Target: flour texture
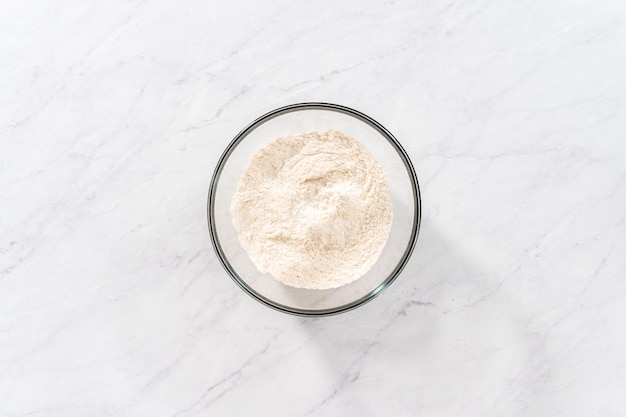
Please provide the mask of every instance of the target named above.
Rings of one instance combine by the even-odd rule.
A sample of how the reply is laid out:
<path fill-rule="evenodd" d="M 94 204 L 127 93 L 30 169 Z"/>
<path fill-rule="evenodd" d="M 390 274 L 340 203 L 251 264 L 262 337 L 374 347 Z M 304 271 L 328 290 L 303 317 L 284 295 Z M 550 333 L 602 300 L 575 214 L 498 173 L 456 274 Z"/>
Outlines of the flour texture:
<path fill-rule="evenodd" d="M 311 289 L 325 289 L 338 287 L 354 281 L 366 273 L 377 261 L 390 234 L 393 212 L 387 179 L 378 161 L 357 141 L 335 130 L 323 132 L 310 132 L 278 138 L 257 152 L 245 170 L 231 204 L 232 219 L 241 244 L 259 270 L 290 286 Z"/>

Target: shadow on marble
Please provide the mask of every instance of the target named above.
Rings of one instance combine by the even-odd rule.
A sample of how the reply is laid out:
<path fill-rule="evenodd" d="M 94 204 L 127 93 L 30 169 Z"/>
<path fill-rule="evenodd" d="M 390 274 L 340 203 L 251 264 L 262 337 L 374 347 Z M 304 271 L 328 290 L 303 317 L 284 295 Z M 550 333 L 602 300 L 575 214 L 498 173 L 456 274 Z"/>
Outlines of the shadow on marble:
<path fill-rule="evenodd" d="M 470 258 L 435 225 L 426 223 L 422 230 L 418 245 L 408 267 L 394 284 L 385 293 L 362 308 L 335 317 L 301 320 L 301 327 L 309 332 L 317 354 L 317 363 L 325 364 L 327 372 L 336 383 L 317 407 L 328 407 L 341 392 L 351 391 L 353 408 L 362 394 L 373 395 L 378 384 L 390 385 L 406 393 L 406 383 L 416 391 L 415 399 L 403 399 L 416 404 L 436 396 L 443 398 L 450 395 L 469 400 L 475 396 L 488 394 L 495 405 L 504 407 L 517 400 L 516 395 L 507 397 L 507 393 L 517 392 L 513 388 L 533 383 L 533 390 L 541 390 L 542 367 L 534 358 L 545 353 L 544 342 L 528 329 L 529 321 L 519 300 L 501 284 L 508 277 L 489 271 Z M 523 409 L 527 404 L 520 402 L 514 405 Z M 362 397 L 365 405 L 373 399 Z"/>

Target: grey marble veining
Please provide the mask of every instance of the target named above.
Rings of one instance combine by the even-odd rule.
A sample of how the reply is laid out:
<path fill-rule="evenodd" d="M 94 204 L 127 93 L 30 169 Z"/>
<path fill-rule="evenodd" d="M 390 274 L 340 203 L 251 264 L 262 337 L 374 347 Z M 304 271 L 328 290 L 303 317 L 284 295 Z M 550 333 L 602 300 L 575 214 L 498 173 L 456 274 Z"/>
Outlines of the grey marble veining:
<path fill-rule="evenodd" d="M 36 1 L 4 3 L 0 25 L 0 416 L 340 416 L 458 416 L 619 416 L 626 411 L 626 280 L 626 3 L 619 1 L 334 2 L 156 1 Z M 206 193 L 214 165 L 227 142 L 250 120 L 282 104 L 320 100 L 351 106 L 379 120 L 397 136 L 415 164 L 423 195 L 422 231 L 413 256 L 402 276 L 380 297 L 358 310 L 329 318 L 307 319 L 278 314 L 247 297 L 228 277 L 213 254 L 206 226 Z"/>

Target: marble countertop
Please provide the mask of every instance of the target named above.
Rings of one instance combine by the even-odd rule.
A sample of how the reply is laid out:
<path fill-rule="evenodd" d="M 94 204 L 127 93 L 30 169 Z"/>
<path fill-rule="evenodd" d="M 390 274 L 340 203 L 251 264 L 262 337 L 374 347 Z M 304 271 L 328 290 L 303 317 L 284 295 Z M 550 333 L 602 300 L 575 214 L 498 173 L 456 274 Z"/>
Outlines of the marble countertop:
<path fill-rule="evenodd" d="M 587 1 L 358 2 L 226 1 L 34 1 L 4 3 L 0 28 L 0 416 L 164 416 L 615 416 L 626 415 L 626 5 L 621 0 Z M 422 230 L 414 253 L 402 276 L 378 298 L 359 309 L 334 317 L 311 319 L 289 316 L 269 309 L 245 295 L 222 270 L 211 246 L 206 224 L 206 194 L 214 166 L 225 145 L 246 123 L 277 106 L 304 101 L 327 101 L 353 107 L 377 119 L 396 135 L 411 157 L 421 183 L 423 202 Z"/>

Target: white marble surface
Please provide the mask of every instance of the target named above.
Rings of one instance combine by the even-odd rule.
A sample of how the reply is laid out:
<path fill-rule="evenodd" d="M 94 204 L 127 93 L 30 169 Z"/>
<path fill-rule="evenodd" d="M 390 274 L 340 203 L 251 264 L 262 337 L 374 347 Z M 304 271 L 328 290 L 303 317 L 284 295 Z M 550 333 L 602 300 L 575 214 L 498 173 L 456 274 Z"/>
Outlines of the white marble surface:
<path fill-rule="evenodd" d="M 0 18 L 0 416 L 363 416 L 626 416 L 626 1 L 545 1 L 357 2 L 133 1 L 32 1 L 3 2 Z M 245 295 L 222 270 L 210 245 L 205 216 L 206 190 L 219 153 L 244 124 L 278 105 L 313 100 L 335 102 L 362 110 L 388 127 L 406 147 L 422 183 L 424 218 L 417 248 L 404 274 L 380 297 L 359 310 L 330 318 L 306 319 L 273 312 Z"/>

